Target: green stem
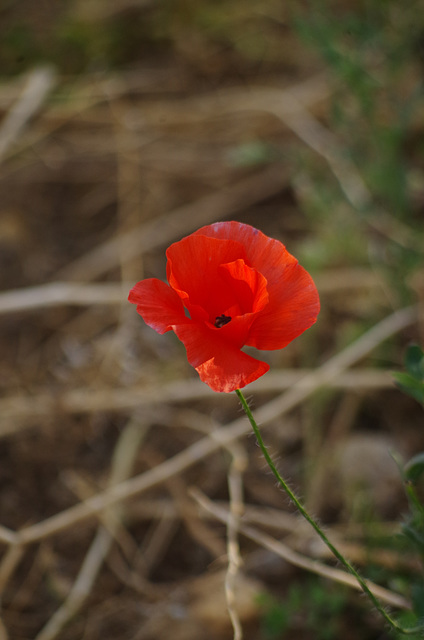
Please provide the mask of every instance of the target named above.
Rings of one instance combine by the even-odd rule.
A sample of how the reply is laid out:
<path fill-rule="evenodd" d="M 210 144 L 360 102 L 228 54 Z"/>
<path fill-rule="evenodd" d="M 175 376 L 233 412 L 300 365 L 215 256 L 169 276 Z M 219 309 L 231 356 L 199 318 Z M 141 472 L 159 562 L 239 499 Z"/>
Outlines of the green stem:
<path fill-rule="evenodd" d="M 251 424 L 259 445 L 269 467 L 280 485 L 301 514 L 308 522 L 337 559 L 346 569 L 350 574 L 354 576 L 362 589 L 382 616 L 391 627 L 398 632 L 408 635 L 423 633 L 424 627 L 420 626 L 406 629 L 401 626 L 394 620 L 389 615 L 378 600 L 371 591 L 364 580 L 350 563 L 338 550 L 331 542 L 318 524 L 309 514 L 296 496 L 279 473 L 271 458 L 252 413 L 241 391 L 236 388 L 236 392 L 245 413 Z"/>
<path fill-rule="evenodd" d="M 414 486 L 409 482 L 405 480 L 405 487 L 406 493 L 410 501 L 412 512 L 414 509 L 420 515 L 420 519 L 424 519 L 424 508 L 420 502 L 415 490 Z"/>

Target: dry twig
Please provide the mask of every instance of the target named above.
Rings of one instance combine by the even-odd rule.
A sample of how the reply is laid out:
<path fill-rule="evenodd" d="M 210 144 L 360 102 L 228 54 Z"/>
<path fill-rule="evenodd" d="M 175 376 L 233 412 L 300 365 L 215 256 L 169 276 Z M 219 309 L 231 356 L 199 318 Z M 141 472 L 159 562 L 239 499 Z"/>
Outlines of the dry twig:
<path fill-rule="evenodd" d="M 236 607 L 236 584 L 240 567 L 242 563 L 238 540 L 238 532 L 240 519 L 244 511 L 243 488 L 243 481 L 242 477 L 247 467 L 248 461 L 246 451 L 239 442 L 235 441 L 230 443 L 224 443 L 223 447 L 231 454 L 231 461 L 228 473 L 229 507 L 229 515 L 227 523 L 227 559 L 228 563 L 225 581 L 225 591 L 227 607 L 234 633 L 233 640 L 242 640 L 243 634 L 239 616 Z M 220 442 L 219 426 L 211 420 L 209 416 L 201 415 L 191 411 L 185 411 L 179 414 L 185 424 L 203 433 L 208 432 L 211 439 Z M 210 429 L 204 428 L 206 424 L 210 424 Z"/>
<path fill-rule="evenodd" d="M 90 280 L 102 275 L 114 267 L 121 261 L 130 261 L 144 252 L 168 244 L 185 233 L 189 233 L 202 226 L 234 214 L 281 191 L 288 183 L 288 177 L 280 167 L 273 166 L 255 175 L 244 178 L 233 185 L 222 188 L 216 192 L 203 197 L 190 204 L 186 204 L 172 211 L 156 217 L 152 220 L 97 247 L 63 269 L 57 275 L 59 279 L 73 279 Z"/>
<path fill-rule="evenodd" d="M 108 305 L 119 305 L 127 300 L 128 291 L 134 282 L 85 284 L 64 282 L 54 282 L 42 285 L 0 292 L 0 315 L 19 312 L 23 312 L 63 305 L 77 306 Z M 333 293 L 341 290 L 361 288 L 376 288 L 381 287 L 381 283 L 376 274 L 367 269 L 338 269 L 334 271 L 328 271 L 315 278 L 317 286 L 321 293 Z M 125 256 L 121 256 L 121 260 L 125 261 Z M 138 277 L 142 276 L 140 271 Z"/>
<path fill-rule="evenodd" d="M 299 103 L 298 108 L 290 112 L 278 110 L 277 114 L 296 134 L 303 141 L 316 152 L 325 159 L 338 182 L 347 200 L 354 209 L 359 212 L 367 212 L 367 223 L 405 248 L 413 248 L 418 251 L 421 247 L 417 245 L 413 230 L 374 204 L 372 195 L 356 166 L 342 147 L 336 135 L 327 129 L 304 107 Z"/>
<path fill-rule="evenodd" d="M 276 540 L 270 536 L 248 525 L 241 523 L 238 530 L 244 535 L 253 540 L 265 548 L 275 553 L 293 565 L 356 589 L 360 591 L 361 588 L 354 577 L 347 573 L 341 570 L 327 566 L 315 560 L 312 560 L 294 551 L 282 543 Z M 368 586 L 375 596 L 390 605 L 403 609 L 411 609 L 411 603 L 403 597 L 391 591 L 381 587 L 367 580 Z M 197 489 L 192 489 L 191 494 L 201 507 L 214 515 L 218 519 L 223 522 L 228 522 L 228 511 L 221 509 Z"/>
<path fill-rule="evenodd" d="M 72 617 L 80 610 L 89 594 L 112 544 L 113 538 L 117 529 L 117 524 L 120 520 L 122 506 L 114 504 L 103 516 L 107 523 L 107 528 L 101 524 L 89 549 L 76 579 L 66 600 L 50 619 L 36 637 L 36 640 L 54 640 Z M 110 480 L 111 486 L 122 481 L 130 474 L 139 445 L 146 432 L 140 422 L 139 418 L 133 417 L 121 435 L 116 446 L 112 464 L 112 470 Z"/>
<path fill-rule="evenodd" d="M 9 148 L 14 144 L 29 121 L 40 108 L 46 97 L 53 87 L 55 82 L 55 73 L 51 67 L 41 67 L 33 70 L 29 76 L 27 83 L 20 97 L 10 111 L 3 121 L 0 130 L 0 161 L 3 159 Z"/>
<path fill-rule="evenodd" d="M 190 400 L 211 399 L 215 396 L 208 387 L 199 381 L 193 380 L 171 382 L 158 386 L 137 385 L 123 389 L 106 387 L 98 389 L 77 388 L 53 394 L 46 391 L 31 395 L 18 395 L 0 399 L 0 438 L 13 434 L 24 428 L 27 421 L 31 422 L 42 417 L 54 415 L 57 411 L 75 414 L 111 411 L 120 412 L 150 405 L 169 403 L 183 403 Z M 336 390 L 345 389 L 363 392 L 368 390 L 387 389 L 394 388 L 394 383 L 390 373 L 368 369 L 356 369 L 351 371 L 345 371 L 336 377 L 322 381 L 322 387 L 328 387 Z M 301 381 L 304 386 L 311 385 L 311 392 L 317 386 L 310 370 L 277 370 L 270 372 L 250 386 L 252 393 L 260 394 L 281 391 L 293 387 Z M 232 396 L 223 395 L 222 400 L 230 401 Z"/>
<path fill-rule="evenodd" d="M 228 482 L 230 505 L 227 522 L 227 549 L 228 565 L 225 582 L 225 588 L 227 607 L 232 624 L 234 633 L 234 640 L 242 640 L 243 635 L 240 620 L 235 606 L 236 600 L 235 588 L 237 577 L 241 563 L 240 550 L 238 540 L 238 535 L 240 519 L 244 509 L 243 498 L 243 488 L 242 475 L 247 467 L 247 457 L 243 448 L 236 441 L 227 447 L 232 455 L 232 459 L 228 475 Z"/>
<path fill-rule="evenodd" d="M 55 282 L 43 285 L 13 290 L 0 293 L 0 315 L 64 305 L 84 306 L 101 305 L 118 305 L 127 299 L 129 286 L 114 283 L 93 285 L 62 282 Z"/>

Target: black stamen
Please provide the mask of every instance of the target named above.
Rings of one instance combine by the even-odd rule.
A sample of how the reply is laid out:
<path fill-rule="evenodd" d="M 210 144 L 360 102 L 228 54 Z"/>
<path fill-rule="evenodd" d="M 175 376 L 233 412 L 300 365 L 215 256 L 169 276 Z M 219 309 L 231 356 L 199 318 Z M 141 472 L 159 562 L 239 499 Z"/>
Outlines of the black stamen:
<path fill-rule="evenodd" d="M 224 326 L 226 324 L 230 322 L 232 318 L 229 316 L 225 316 L 227 315 L 223 314 L 217 317 L 216 318 L 215 323 L 215 327 L 220 328 Z"/>

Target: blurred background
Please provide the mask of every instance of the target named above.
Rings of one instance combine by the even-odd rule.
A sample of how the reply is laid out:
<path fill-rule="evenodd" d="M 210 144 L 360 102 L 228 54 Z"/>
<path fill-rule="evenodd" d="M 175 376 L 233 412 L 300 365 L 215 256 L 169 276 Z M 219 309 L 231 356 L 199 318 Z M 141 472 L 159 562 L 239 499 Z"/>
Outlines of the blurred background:
<path fill-rule="evenodd" d="M 184 348 L 171 332 L 161 337 L 147 327 L 127 300 L 129 288 L 144 277 L 165 278 L 165 247 L 207 223 L 231 219 L 245 222 L 282 241 L 312 275 L 321 294 L 322 310 L 316 325 L 282 351 L 263 353 L 272 371 L 247 389 L 252 408 L 263 420 L 264 436 L 283 474 L 363 573 L 402 599 L 384 601 L 402 610 L 423 568 L 398 535 L 407 505 L 396 460 L 405 460 L 424 449 L 423 408 L 396 389 L 389 371 L 402 369 L 405 349 L 410 342 L 423 343 L 423 318 L 416 311 L 424 302 L 423 238 L 424 190 L 424 2 L 387 0 L 285 2 L 278 0 L 69 0 L 4 0 L 0 7 L 0 533 L 1 640 L 92 640 L 233 639 L 224 588 L 228 575 L 228 509 L 244 508 L 238 539 L 242 564 L 232 587 L 245 640 L 306 639 L 380 640 L 389 637 L 363 597 L 325 574 L 334 562 L 296 515 L 266 469 L 252 436 L 221 447 L 213 433 L 241 417 L 235 394 L 213 394 L 187 363 Z M 283 404 L 300 377 L 318 371 L 302 401 Z M 351 344 L 350 358 L 327 380 L 321 372 L 327 361 L 333 362 Z M 296 567 L 296 559 L 315 560 L 315 570 Z M 375 332 L 367 349 L 359 338 L 374 326 Z M 281 409 L 268 415 L 267 408 L 280 397 Z"/>

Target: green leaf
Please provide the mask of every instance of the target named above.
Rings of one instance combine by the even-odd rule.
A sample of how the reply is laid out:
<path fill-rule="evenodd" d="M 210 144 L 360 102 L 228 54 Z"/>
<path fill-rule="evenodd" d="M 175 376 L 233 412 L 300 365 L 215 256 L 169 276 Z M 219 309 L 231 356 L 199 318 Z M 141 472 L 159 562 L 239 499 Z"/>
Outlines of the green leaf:
<path fill-rule="evenodd" d="M 414 483 L 417 481 L 424 471 L 424 452 L 421 452 L 410 459 L 405 465 L 403 470 L 405 479 L 410 481 Z"/>
<path fill-rule="evenodd" d="M 407 394 L 411 396 L 424 405 L 424 383 L 412 375 L 408 373 L 397 372 L 393 372 L 393 376 L 397 382 L 398 386 Z"/>
<path fill-rule="evenodd" d="M 424 353 L 420 346 L 416 345 L 411 345 L 406 349 L 405 360 L 405 367 L 409 374 L 417 380 L 424 382 Z"/>
<path fill-rule="evenodd" d="M 402 531 L 405 536 L 415 545 L 421 555 L 424 551 L 424 538 L 421 532 L 417 530 L 415 526 L 407 524 L 402 526 Z"/>
<path fill-rule="evenodd" d="M 416 584 L 412 586 L 411 592 L 413 603 L 414 611 L 417 615 L 417 617 L 423 619 L 424 617 L 424 584 Z"/>

